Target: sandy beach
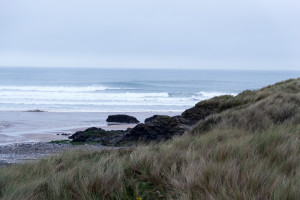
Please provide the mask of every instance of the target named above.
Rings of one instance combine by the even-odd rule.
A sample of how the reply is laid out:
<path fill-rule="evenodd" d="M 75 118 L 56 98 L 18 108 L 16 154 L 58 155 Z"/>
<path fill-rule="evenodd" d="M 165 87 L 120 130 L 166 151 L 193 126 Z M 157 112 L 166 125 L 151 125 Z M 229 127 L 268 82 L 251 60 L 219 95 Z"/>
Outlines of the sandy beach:
<path fill-rule="evenodd" d="M 0 145 L 29 142 L 47 142 L 53 140 L 60 140 L 65 139 L 69 136 L 63 134 L 72 134 L 79 130 L 83 130 L 90 127 L 100 127 L 107 130 L 123 130 L 134 127 L 136 124 L 109 124 L 105 121 L 108 115 L 121 113 L 94 112 L 23 112 L 0 112 Z M 173 116 L 181 113 L 176 112 L 134 112 L 130 113 L 122 113 L 134 116 L 141 122 L 143 122 L 145 118 L 158 114 Z"/>

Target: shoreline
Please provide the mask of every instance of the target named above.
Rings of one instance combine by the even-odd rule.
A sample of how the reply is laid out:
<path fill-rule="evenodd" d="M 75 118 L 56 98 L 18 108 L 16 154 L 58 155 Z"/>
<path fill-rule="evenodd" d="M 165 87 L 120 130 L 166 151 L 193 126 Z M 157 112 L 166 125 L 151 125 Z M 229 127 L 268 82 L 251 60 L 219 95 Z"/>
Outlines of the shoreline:
<path fill-rule="evenodd" d="M 23 142 L 40 142 L 49 141 L 44 138 L 37 139 L 39 136 L 52 137 L 52 140 L 59 140 L 64 139 L 67 137 L 60 134 L 72 134 L 80 130 L 84 130 L 91 127 L 99 127 L 108 130 L 124 130 L 130 127 L 132 128 L 134 125 L 115 124 L 111 125 L 106 122 L 107 117 L 112 114 L 126 114 L 134 116 L 141 122 L 146 118 L 150 117 L 156 114 L 174 116 L 182 113 L 176 112 L 105 112 L 101 113 L 95 112 L 91 113 L 81 112 L 72 113 L 66 112 L 6 112 L 2 111 L 0 117 L 0 145 L 5 144 Z"/>
<path fill-rule="evenodd" d="M 128 114 L 136 117 L 141 123 L 146 118 L 150 117 L 156 114 L 174 116 L 182 113 L 170 112 L 151 112 L 143 113 L 139 112 L 123 113 L 119 112 L 101 113 L 83 113 L 79 112 L 73 113 L 45 112 L 8 112 L 0 111 L 4 115 L 0 115 L 0 167 L 6 166 L 17 163 L 22 163 L 39 159 L 48 156 L 56 155 L 65 151 L 79 148 L 90 149 L 117 148 L 118 147 L 109 147 L 98 145 L 83 145 L 61 144 L 48 143 L 54 140 L 66 140 L 69 136 L 77 131 L 81 131 L 91 127 L 97 127 L 106 130 L 125 130 L 128 128 L 133 128 L 137 124 L 128 124 L 116 123 L 110 124 L 105 121 L 108 115 L 117 113 L 124 114 Z"/>
<path fill-rule="evenodd" d="M 42 134 L 25 134 L 21 136 L 23 136 L 33 140 L 30 142 L 20 142 L 4 144 L 0 144 L 0 167 L 8 166 L 14 164 L 19 164 L 24 162 L 37 160 L 49 156 L 53 156 L 68 150 L 78 149 L 82 148 L 87 149 L 91 149 L 96 150 L 105 149 L 120 148 L 118 147 L 112 147 L 104 146 L 97 144 L 90 145 L 88 144 L 80 145 L 64 144 L 60 144 L 50 143 L 51 141 L 58 140 L 67 140 L 70 135 L 64 135 Z M 106 130 L 125 130 L 133 127 L 137 124 L 113 124 L 115 125 L 104 126 L 100 127 Z M 85 130 L 85 128 L 78 129 L 73 129 L 73 134 L 77 131 Z"/>

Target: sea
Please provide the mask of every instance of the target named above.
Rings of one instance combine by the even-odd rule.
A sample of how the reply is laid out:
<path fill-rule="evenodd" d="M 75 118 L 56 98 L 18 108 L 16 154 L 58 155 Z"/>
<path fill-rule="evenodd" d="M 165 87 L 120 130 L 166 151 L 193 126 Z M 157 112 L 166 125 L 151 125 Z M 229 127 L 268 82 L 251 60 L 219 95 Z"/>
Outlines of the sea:
<path fill-rule="evenodd" d="M 0 67 L 0 111 L 23 111 L 40 110 L 50 112 L 156 112 L 166 112 L 170 111 L 179 112 L 191 107 L 200 101 L 224 94 L 236 95 L 246 89 L 253 90 L 288 79 L 300 77 L 300 71 L 225 70 L 177 70 L 155 69 L 110 69 L 88 68 L 77 68 L 11 67 Z"/>

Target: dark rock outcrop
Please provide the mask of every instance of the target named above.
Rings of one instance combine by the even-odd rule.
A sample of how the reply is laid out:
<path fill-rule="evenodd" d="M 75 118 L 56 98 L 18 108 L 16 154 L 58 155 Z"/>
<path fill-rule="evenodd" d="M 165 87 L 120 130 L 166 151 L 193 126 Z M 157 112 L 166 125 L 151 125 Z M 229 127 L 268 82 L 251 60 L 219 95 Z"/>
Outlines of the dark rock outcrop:
<path fill-rule="evenodd" d="M 186 125 L 182 124 L 178 118 L 161 115 L 156 115 L 147 120 L 145 124 L 139 124 L 130 130 L 128 134 L 125 135 L 122 139 L 122 141 L 141 141 L 146 142 L 155 141 L 159 141 L 163 140 L 168 139 L 175 135 L 182 135 L 184 131 L 188 128 Z"/>
<path fill-rule="evenodd" d="M 146 124 L 137 124 L 134 128 L 123 131 L 107 131 L 103 129 L 94 127 L 86 129 L 85 131 L 79 131 L 68 138 L 73 140 L 71 141 L 74 143 L 78 142 L 83 143 L 98 143 L 102 145 L 120 145 L 133 144 L 138 141 L 144 142 L 159 141 L 169 139 L 176 135 L 181 135 L 190 127 L 182 123 L 182 119 L 178 116 L 174 117 L 163 115 L 156 115 L 146 120 Z"/>
<path fill-rule="evenodd" d="M 151 122 L 155 121 L 160 118 L 168 117 L 170 116 L 164 115 L 153 115 L 152 117 L 146 118 L 144 122 L 145 124 L 148 123 L 153 123 Z"/>
<path fill-rule="evenodd" d="M 109 115 L 107 119 L 105 120 L 108 122 L 126 123 L 132 123 L 136 124 L 140 122 L 135 118 L 135 117 L 123 114 L 119 114 L 115 115 Z"/>
<path fill-rule="evenodd" d="M 169 139 L 176 135 L 182 135 L 187 129 L 201 120 L 203 120 L 210 115 L 218 113 L 230 108 L 240 105 L 240 101 L 229 95 L 222 95 L 224 96 L 215 97 L 211 99 L 199 102 L 193 107 L 185 111 L 179 116 L 172 117 L 164 115 L 155 115 L 146 119 L 144 124 L 137 124 L 134 128 L 123 131 L 106 131 L 100 128 L 90 128 L 84 131 L 77 132 L 69 138 L 74 140 L 72 142 L 95 142 L 100 143 L 103 145 L 110 145 L 131 144 L 138 141 L 144 142 L 159 141 Z M 107 118 L 107 122 L 134 123 L 140 123 L 137 119 L 128 115 L 111 115 Z M 204 129 L 209 128 L 212 122 L 203 127 Z"/>
<path fill-rule="evenodd" d="M 240 105 L 240 102 L 232 96 L 228 95 L 222 95 L 224 96 L 215 97 L 211 99 L 199 102 L 193 107 L 185 111 L 179 116 L 172 117 L 165 115 L 155 115 L 146 119 L 144 124 L 137 124 L 134 128 L 123 131 L 108 131 L 98 128 L 92 128 L 82 131 L 77 132 L 69 138 L 76 142 L 95 142 L 100 143 L 103 145 L 110 145 L 131 144 L 138 141 L 144 142 L 159 141 L 169 139 L 176 135 L 182 135 L 188 128 L 209 116 L 210 115 L 218 113 L 230 108 Z M 107 120 L 107 122 L 134 123 L 138 123 L 137 119 L 131 116 L 125 115 L 110 115 Z M 204 129 L 209 128 L 213 122 L 211 122 L 202 127 Z"/>
<path fill-rule="evenodd" d="M 69 137 L 69 139 L 72 139 L 72 142 L 89 143 L 98 143 L 102 145 L 115 145 L 124 135 L 128 133 L 128 131 L 107 131 L 103 129 L 94 127 L 90 128 L 89 128 L 84 131 L 77 131 L 76 133 Z"/>

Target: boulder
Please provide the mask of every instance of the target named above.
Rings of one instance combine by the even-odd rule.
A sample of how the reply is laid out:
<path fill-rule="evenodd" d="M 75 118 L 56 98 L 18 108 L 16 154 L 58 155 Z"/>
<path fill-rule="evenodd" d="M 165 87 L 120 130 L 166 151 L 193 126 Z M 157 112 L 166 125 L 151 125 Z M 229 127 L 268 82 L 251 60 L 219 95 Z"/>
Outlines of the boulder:
<path fill-rule="evenodd" d="M 135 118 L 135 117 L 123 114 L 119 114 L 115 115 L 109 115 L 107 119 L 105 120 L 108 122 L 126 123 L 132 123 L 136 124 L 140 122 Z"/>
<path fill-rule="evenodd" d="M 173 136 L 176 135 L 182 135 L 184 132 L 188 127 L 187 126 L 182 124 L 179 119 L 175 117 L 171 117 L 163 115 L 157 115 L 152 117 L 153 118 L 147 120 L 145 124 L 139 124 L 130 130 L 128 134 L 125 135 L 122 139 L 122 141 L 144 141 L 142 142 L 159 141 L 169 139 Z"/>
<path fill-rule="evenodd" d="M 128 130 L 124 131 L 107 131 L 103 129 L 94 127 L 90 128 L 89 128 L 84 131 L 78 131 L 68 138 L 73 140 L 72 141 L 72 142 L 89 143 L 98 143 L 102 145 L 115 145 L 124 135 L 128 133 Z"/>
<path fill-rule="evenodd" d="M 169 116 L 166 115 L 152 115 L 154 116 L 145 119 L 144 123 L 146 124 L 147 123 L 151 123 L 159 118 L 164 118 Z"/>
<path fill-rule="evenodd" d="M 45 111 L 37 109 L 33 110 L 29 110 L 26 112 L 45 112 Z"/>

